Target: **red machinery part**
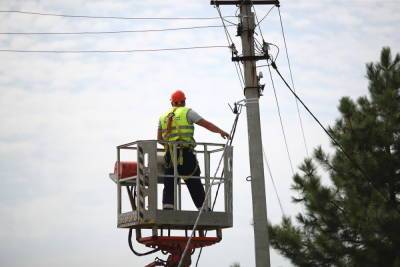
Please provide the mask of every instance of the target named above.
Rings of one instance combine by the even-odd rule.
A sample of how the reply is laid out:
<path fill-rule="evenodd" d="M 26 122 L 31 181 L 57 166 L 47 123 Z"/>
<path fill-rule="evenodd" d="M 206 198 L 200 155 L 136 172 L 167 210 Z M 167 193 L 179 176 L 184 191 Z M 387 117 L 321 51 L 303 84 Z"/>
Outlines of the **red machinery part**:
<path fill-rule="evenodd" d="M 119 161 L 121 162 L 116 162 L 114 168 L 114 174 L 118 175 L 118 167 L 119 169 L 119 174 L 118 179 L 130 177 L 138 175 L 137 174 L 137 162 L 131 161 L 130 162 L 124 161 Z"/>
<path fill-rule="evenodd" d="M 141 237 L 137 239 L 138 242 L 143 244 L 147 246 L 147 247 L 158 248 L 163 251 L 167 251 L 170 255 L 165 266 L 172 267 L 178 266 L 182 254 L 190 237 L 176 236 L 152 236 L 150 237 Z M 191 262 L 191 253 L 193 249 L 199 248 L 212 245 L 219 242 L 221 239 L 221 237 L 192 237 L 184 262 L 184 267 L 190 266 Z M 158 266 L 156 265 L 147 265 L 150 266 Z"/>

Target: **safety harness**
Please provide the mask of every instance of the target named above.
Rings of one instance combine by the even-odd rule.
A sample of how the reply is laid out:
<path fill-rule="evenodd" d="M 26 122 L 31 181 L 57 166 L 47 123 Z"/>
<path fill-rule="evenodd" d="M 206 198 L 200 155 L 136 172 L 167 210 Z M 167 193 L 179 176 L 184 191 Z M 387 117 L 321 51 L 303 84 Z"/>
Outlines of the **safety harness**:
<path fill-rule="evenodd" d="M 160 117 L 161 131 L 163 140 L 170 141 L 181 141 L 186 143 L 177 145 L 177 165 L 183 165 L 184 161 L 183 153 L 183 149 L 194 149 L 195 145 L 194 134 L 194 125 L 187 120 L 187 114 L 190 109 L 185 107 L 175 107 Z M 167 168 L 171 167 L 171 161 L 173 165 L 175 161 L 174 146 L 171 142 L 164 146 L 166 149 L 164 158 L 169 153 L 171 159 L 169 163 L 165 163 Z M 198 168 L 198 163 L 190 175 L 180 175 L 181 179 L 186 179 L 191 176 L 196 172 Z"/>

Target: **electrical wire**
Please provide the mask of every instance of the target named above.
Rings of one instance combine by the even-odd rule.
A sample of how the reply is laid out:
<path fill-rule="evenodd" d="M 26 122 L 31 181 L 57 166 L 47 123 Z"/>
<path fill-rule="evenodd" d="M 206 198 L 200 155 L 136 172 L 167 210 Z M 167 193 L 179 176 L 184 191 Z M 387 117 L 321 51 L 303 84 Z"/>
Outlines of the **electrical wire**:
<path fill-rule="evenodd" d="M 272 46 L 276 48 L 277 50 L 276 55 L 272 57 L 274 62 L 278 57 L 280 52 L 279 46 L 276 45 L 276 44 L 263 41 L 265 43 L 261 44 L 257 39 L 253 39 L 255 40 L 255 45 L 259 52 L 264 55 L 269 50 L 269 46 Z M 263 46 L 267 46 L 268 47 L 263 47 Z M 268 66 L 266 65 L 261 65 L 264 66 Z M 262 66 L 258 66 L 256 67 L 260 67 Z M 268 50 L 265 50 L 266 49 Z"/>
<path fill-rule="evenodd" d="M 231 37 L 229 32 L 226 27 L 225 22 L 225 20 L 223 18 L 222 13 L 219 7 L 218 6 L 216 7 L 220 20 L 221 18 L 221 22 L 224 29 L 228 44 L 231 45 L 233 42 L 232 37 Z"/>
<path fill-rule="evenodd" d="M 281 200 L 279 196 L 277 188 L 274 180 L 268 159 L 266 155 L 265 149 L 263 147 L 263 153 L 264 161 L 267 167 L 267 169 L 271 179 L 275 193 L 276 196 L 279 204 L 282 216 L 286 216 L 284 211 L 283 206 L 281 202 Z"/>
<path fill-rule="evenodd" d="M 184 50 L 202 49 L 217 48 L 228 48 L 227 46 L 221 45 L 212 45 L 208 46 L 201 46 L 183 47 L 169 48 L 147 49 L 143 49 L 121 50 L 27 50 L 5 49 L 0 49 L 0 52 L 19 53 L 47 53 L 66 54 L 89 53 L 128 53 L 151 52 L 171 51 Z"/>
<path fill-rule="evenodd" d="M 191 26 L 187 27 L 169 28 L 158 29 L 136 30 L 130 30 L 108 31 L 93 31 L 71 32 L 0 32 L 1 35 L 85 35 L 90 34 L 94 35 L 101 34 L 110 34 L 133 33 L 137 33 L 160 32 L 170 31 L 189 30 L 197 29 L 216 28 L 220 28 L 225 26 L 217 25 L 203 25 L 201 26 Z M 233 25 L 229 25 L 225 27 L 231 27 L 235 25 Z"/>
<path fill-rule="evenodd" d="M 273 9 L 275 6 L 272 6 L 269 10 L 263 17 L 256 25 L 257 27 L 266 17 L 267 19 L 267 17 Z"/>
<path fill-rule="evenodd" d="M 224 21 L 232 25 L 233 25 L 237 26 L 238 24 L 239 23 L 235 23 L 231 21 L 224 18 L 222 18 L 223 20 Z"/>
<path fill-rule="evenodd" d="M 269 71 L 275 99 L 276 104 L 283 136 L 286 149 L 291 170 L 294 176 L 294 169 L 289 150 L 286 136 L 281 115 L 279 103 L 277 96 L 276 90 L 270 68 L 270 65 L 267 64 Z M 271 43 L 267 43 L 264 39 L 262 31 L 260 24 L 270 13 L 275 6 L 272 6 L 266 14 L 260 21 L 258 18 L 256 10 L 252 0 L 250 0 L 253 8 L 256 21 L 257 22 L 255 26 L 259 28 L 259 31 L 263 42 L 262 46 L 256 38 L 255 41 L 256 48 L 259 43 L 261 47 L 260 50 L 261 53 L 268 53 L 268 46 L 264 52 L 264 45 L 274 45 L 277 49 L 277 53 L 274 59 L 277 59 L 279 52 L 279 47 L 276 45 Z M 264 160 L 266 164 L 274 189 L 281 211 L 283 217 L 285 214 L 278 192 L 276 186 L 272 173 L 264 148 L 263 147 L 263 152 Z"/>
<path fill-rule="evenodd" d="M 271 67 L 267 64 L 269 71 L 274 92 L 274 94 L 278 110 L 279 117 L 283 135 L 284 135 L 285 144 L 292 172 L 293 176 L 294 174 L 294 170 L 292 162 L 289 151 L 286 137 L 284 129 L 278 101 L 276 91 L 273 80 L 272 74 L 270 68 Z M 285 46 L 286 56 L 288 64 L 293 88 L 294 88 L 293 76 L 292 74 L 290 62 L 289 58 L 288 53 L 287 45 L 285 35 L 280 11 L 280 7 L 278 6 L 281 28 Z M 297 99 L 295 97 L 296 106 L 301 130 L 307 156 L 309 155 L 305 136 L 304 129 L 300 113 L 300 111 Z M 269 45 L 269 44 L 265 42 L 260 25 L 260 20 L 259 22 L 255 7 L 252 2 L 252 0 L 249 1 L 251 1 L 255 16 L 257 22 L 256 27 L 258 26 L 261 37 L 262 37 L 263 43 Z M 279 53 L 279 47 L 278 49 L 278 53 L 274 59 L 273 60 L 274 63 L 277 58 Z M 274 6 L 273 5 L 267 14 L 271 11 Z M 263 52 L 268 53 L 268 50 Z"/>
<path fill-rule="evenodd" d="M 49 16 L 60 17 L 73 18 L 77 18 L 100 19 L 107 19 L 130 20 L 208 20 L 221 19 L 218 17 L 134 17 L 112 16 L 101 16 L 81 15 L 61 14 L 51 13 L 26 11 L 12 10 L 0 10 L 0 13 L 12 13 L 28 15 Z M 227 16 L 226 18 L 235 17 L 233 16 Z"/>
<path fill-rule="evenodd" d="M 255 5 L 254 5 L 252 0 L 250 0 L 252 7 L 254 11 L 254 14 L 256 21 L 255 29 L 258 26 L 261 37 L 264 43 L 264 39 L 262 31 L 260 25 L 259 25 L 260 23 L 258 19 L 257 13 L 255 7 Z"/>
<path fill-rule="evenodd" d="M 225 34 L 229 48 L 230 46 L 232 50 L 235 48 L 233 40 L 224 22 L 225 21 L 219 6 L 215 6 L 216 9 L 223 25 Z M 235 68 L 240 84 L 241 88 L 244 88 L 244 76 L 239 62 L 234 62 Z"/>
<path fill-rule="evenodd" d="M 244 79 L 242 71 L 239 64 L 239 66 L 236 65 L 238 64 L 233 64 L 235 65 L 235 69 L 240 83 L 240 87 L 243 88 L 244 88 Z"/>
<path fill-rule="evenodd" d="M 280 10 L 280 8 L 278 5 L 278 10 L 280 21 L 281 29 L 284 43 L 285 47 L 287 61 L 289 70 L 292 87 L 294 91 L 296 91 L 295 88 L 294 81 L 292 73 L 290 61 L 288 51 L 286 39 L 283 25 L 282 18 Z M 308 155 L 309 157 L 309 152 L 308 147 L 305 136 L 304 128 L 303 126 L 302 119 L 298 102 L 299 101 L 295 98 L 296 105 L 298 116 L 302 134 L 304 144 L 307 157 Z"/>
<path fill-rule="evenodd" d="M 160 249 L 154 249 L 144 253 L 141 253 L 134 250 L 132 243 L 132 228 L 129 228 L 128 241 L 129 246 L 132 252 L 137 256 L 144 256 L 152 254 L 156 252 L 160 251 Z"/>
<path fill-rule="evenodd" d="M 286 149 L 288 158 L 290 165 L 291 170 L 293 175 L 295 174 L 289 150 L 287 139 L 284 127 L 280 109 L 279 103 L 278 99 L 274 82 L 271 70 L 269 65 L 268 68 L 272 85 L 275 99 L 276 104 L 280 122 L 282 132 Z"/>

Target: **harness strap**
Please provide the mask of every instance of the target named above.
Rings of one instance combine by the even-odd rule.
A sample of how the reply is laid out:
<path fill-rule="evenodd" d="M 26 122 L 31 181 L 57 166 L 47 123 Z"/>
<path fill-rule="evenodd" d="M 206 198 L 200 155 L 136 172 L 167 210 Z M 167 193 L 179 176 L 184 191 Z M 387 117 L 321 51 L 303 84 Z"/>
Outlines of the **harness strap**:
<path fill-rule="evenodd" d="M 170 155 L 170 162 L 167 166 L 166 164 L 166 167 L 172 166 L 170 164 L 174 165 L 175 159 L 174 151 L 173 148 L 173 144 L 168 144 L 167 148 L 165 152 L 166 154 L 169 153 Z M 183 151 L 184 148 L 193 148 L 190 146 L 186 147 L 180 147 L 177 149 L 178 151 L 177 165 L 183 165 L 184 162 Z M 180 175 L 178 172 L 177 175 L 178 177 L 183 179 L 184 180 L 185 180 L 192 176 L 197 171 L 199 167 L 198 163 L 196 163 L 196 165 L 191 174 L 187 175 Z"/>
<path fill-rule="evenodd" d="M 182 178 L 184 180 L 188 179 L 188 178 L 193 176 L 194 173 L 198 170 L 199 166 L 197 163 L 196 166 L 191 174 L 189 175 L 184 176 L 182 175 L 179 177 Z"/>
<path fill-rule="evenodd" d="M 168 138 L 168 134 L 171 130 L 174 127 L 171 127 L 173 119 L 174 115 L 175 116 L 174 112 L 176 111 L 177 107 L 175 107 L 168 115 L 167 128 L 165 129 L 165 133 L 163 137 L 166 138 Z"/>

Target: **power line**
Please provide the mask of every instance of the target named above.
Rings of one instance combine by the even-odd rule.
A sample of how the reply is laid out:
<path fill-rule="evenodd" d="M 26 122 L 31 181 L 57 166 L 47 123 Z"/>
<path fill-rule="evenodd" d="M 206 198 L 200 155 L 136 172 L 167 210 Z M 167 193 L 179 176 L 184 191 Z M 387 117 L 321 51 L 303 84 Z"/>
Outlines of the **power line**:
<path fill-rule="evenodd" d="M 225 26 L 217 25 L 202 25 L 200 26 L 194 26 L 184 27 L 172 28 L 152 29 L 134 30 L 130 30 L 108 31 L 93 31 L 71 32 L 0 32 L 0 34 L 5 35 L 77 35 L 94 34 L 92 35 L 99 34 L 110 34 L 133 33 L 137 33 L 160 32 L 170 31 L 189 30 L 195 29 L 216 28 L 220 28 Z M 225 27 L 231 27 L 235 25 L 233 25 L 229 25 Z"/>
<path fill-rule="evenodd" d="M 232 25 L 233 25 L 237 26 L 238 24 L 226 19 L 223 17 L 222 20 Z"/>
<path fill-rule="evenodd" d="M 279 15 L 282 34 L 284 42 L 287 60 L 291 79 L 292 87 L 295 88 L 294 86 L 294 82 L 288 52 L 285 34 L 284 31 L 282 19 L 280 11 L 280 7 L 278 6 Z M 297 99 L 295 98 L 296 107 L 298 115 L 301 130 L 302 134 L 303 142 L 305 147 L 306 155 L 309 156 L 307 143 L 306 141 L 303 124 Z M 258 21 L 256 10 L 254 5 L 252 5 L 257 23 L 255 27 L 257 27 L 258 26 L 260 34 L 262 38 L 264 44 L 266 43 L 263 36 L 260 24 L 261 21 Z M 274 6 L 272 6 L 263 19 L 270 13 Z M 275 89 L 274 87 L 274 93 L 277 101 Z M 270 69 L 269 70 L 269 71 L 271 75 L 271 81 L 272 79 L 272 75 Z M 291 167 L 294 174 L 293 168 L 293 166 L 291 163 Z M 272 60 L 275 61 L 278 55 Z M 285 136 L 285 142 L 287 146 L 286 138 Z M 282 122 L 281 120 L 281 125 L 283 128 Z M 279 52 L 279 47 L 278 49 L 278 54 Z M 279 108 L 278 106 L 278 110 L 279 112 Z M 270 68 L 269 65 L 268 68 Z"/>
<path fill-rule="evenodd" d="M 275 192 L 280 208 L 282 216 L 285 216 L 285 214 L 281 200 L 279 196 L 277 188 L 273 177 L 271 169 L 269 164 L 268 159 L 266 155 L 265 149 L 263 147 L 263 152 L 264 162 L 266 163 L 267 169 L 269 173 L 273 186 Z"/>
<path fill-rule="evenodd" d="M 152 52 L 170 51 L 185 50 L 199 49 L 220 48 L 228 48 L 228 46 L 220 45 L 212 45 L 208 46 L 199 46 L 185 47 L 169 48 L 147 49 L 143 49 L 121 50 L 28 50 L 6 49 L 0 49 L 0 52 L 19 53 L 46 53 L 67 54 L 90 53 L 129 53 Z"/>
<path fill-rule="evenodd" d="M 264 40 L 262 45 L 256 38 L 255 41 L 255 45 L 259 52 L 263 54 L 268 50 L 271 49 L 268 47 L 272 46 L 276 48 L 277 50 L 277 51 L 273 57 L 271 58 L 275 61 L 278 57 L 280 52 L 279 46 L 275 45 L 277 44 L 267 42 Z M 256 67 L 259 68 L 257 67 L 267 66 L 269 64 L 265 65 L 260 65 Z"/>
<path fill-rule="evenodd" d="M 280 122 L 282 132 L 290 166 L 293 176 L 294 174 L 294 170 L 288 146 L 286 135 L 283 124 L 279 103 L 277 96 L 276 90 L 270 68 L 270 67 L 267 63 L 270 76 L 274 94 L 276 104 Z M 271 45 L 275 46 L 278 50 L 275 60 L 278 56 L 279 52 L 279 47 L 273 44 L 267 43 L 264 39 L 262 31 L 260 24 L 270 13 L 275 6 L 272 6 L 263 18 L 259 21 L 255 7 L 253 4 L 252 0 L 250 0 L 253 8 L 256 21 L 257 22 L 255 26 L 259 28 L 259 30 L 263 43 L 260 49 L 260 52 L 264 52 L 264 45 Z M 274 189 L 280 208 L 283 217 L 285 213 L 280 199 L 274 179 L 272 173 L 266 154 L 263 147 L 263 153 L 264 161 L 266 164 Z M 258 39 L 255 39 L 255 44 L 257 48 Z M 268 47 L 265 48 L 268 49 Z"/>
<path fill-rule="evenodd" d="M 228 44 L 232 51 L 232 53 L 235 53 L 234 49 L 236 49 L 232 38 L 228 30 L 226 24 L 225 26 L 225 21 L 219 6 L 216 6 L 217 11 L 222 23 L 227 41 Z M 240 84 L 241 88 L 245 87 L 244 86 L 244 76 L 239 62 L 234 62 L 235 68 Z"/>
<path fill-rule="evenodd" d="M 280 107 L 273 78 L 272 75 L 269 64 L 267 64 L 273 89 L 275 101 L 276 102 L 279 119 L 285 146 L 290 166 L 293 175 L 295 174 L 293 165 L 289 149 L 286 135 L 283 123 L 282 116 L 280 111 Z M 264 45 L 272 45 L 278 48 L 278 52 L 276 56 L 275 59 L 278 57 L 279 52 L 279 48 L 278 46 L 273 44 L 267 43 L 264 39 L 262 31 L 260 24 L 261 21 L 258 20 L 258 18 L 255 7 L 252 0 L 250 0 L 252 4 L 252 8 L 253 8 L 256 21 L 257 22 L 255 26 L 259 28 L 259 30 L 263 43 L 261 48 L 259 48 L 259 52 L 263 53 L 264 51 L 262 50 L 267 49 L 269 48 L 265 48 Z M 277 194 L 275 184 L 273 180 L 272 173 L 270 172 L 271 179 L 272 179 L 276 194 Z M 284 214 L 282 206 L 280 202 L 279 196 L 277 195 L 280 207 L 281 207 L 282 213 L 283 214 Z M 263 19 L 270 13 L 274 6 L 272 6 L 265 16 L 264 15 Z M 255 43 L 256 47 L 260 44 L 257 39 L 255 39 Z M 267 161 L 266 163 L 269 171 L 270 171 L 269 165 Z M 266 156 L 264 152 L 264 156 L 266 159 Z"/>
<path fill-rule="evenodd" d="M 287 45 L 285 35 L 282 19 L 280 9 L 280 7 L 278 7 L 281 29 L 284 43 L 285 46 L 286 56 L 287 59 L 290 76 L 292 86 L 294 91 L 296 91 L 295 89 L 293 76 L 292 73 L 291 66 L 289 58 Z M 300 124 L 303 140 L 306 152 L 306 155 L 309 156 L 308 148 L 306 140 L 305 135 L 304 129 L 300 112 L 298 101 L 295 96 L 295 99 L 296 105 L 299 121 Z"/>
<path fill-rule="evenodd" d="M 258 26 L 261 37 L 264 43 L 264 39 L 262 31 L 260 25 L 259 27 L 260 21 L 258 19 L 257 13 L 254 5 L 252 0 L 250 0 L 252 7 L 254 11 L 254 15 L 257 23 L 256 22 L 255 29 Z M 271 9 L 272 11 L 272 8 Z"/>
<path fill-rule="evenodd" d="M 208 20 L 221 19 L 218 17 L 135 17 L 113 16 L 100 16 L 82 15 L 60 14 L 54 13 L 26 11 L 12 10 L 0 10 L 0 13 L 12 13 L 28 15 L 49 16 L 57 17 L 76 18 L 100 19 L 107 19 L 130 20 Z M 235 17 L 233 16 L 228 16 L 224 18 Z"/>
<path fill-rule="evenodd" d="M 280 110 L 279 102 L 277 97 L 276 90 L 270 67 L 269 65 L 268 68 L 270 76 L 274 94 L 275 100 L 277 107 L 278 114 L 282 132 L 286 149 L 288 158 L 290 165 L 291 170 L 293 175 L 295 174 L 294 170 L 293 165 L 290 154 L 287 140 L 282 118 Z"/>
<path fill-rule="evenodd" d="M 258 26 L 266 17 L 267 19 L 267 17 L 273 9 L 275 6 L 272 6 L 267 13 L 263 16 L 261 20 L 259 21 L 258 22 L 256 26 Z"/>
<path fill-rule="evenodd" d="M 233 42 L 232 37 L 231 37 L 229 32 L 226 27 L 225 22 L 225 20 L 223 18 L 222 13 L 219 7 L 216 7 L 217 11 L 219 15 L 219 17 L 221 20 L 222 26 L 224 29 L 228 44 L 231 45 Z"/>

